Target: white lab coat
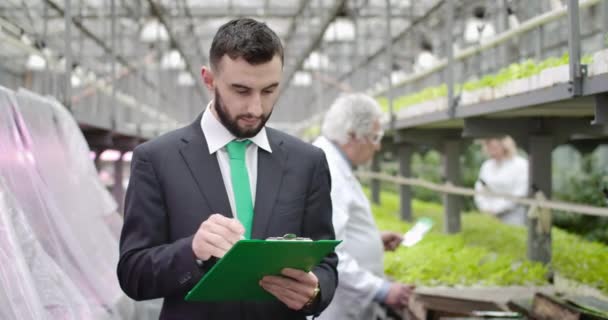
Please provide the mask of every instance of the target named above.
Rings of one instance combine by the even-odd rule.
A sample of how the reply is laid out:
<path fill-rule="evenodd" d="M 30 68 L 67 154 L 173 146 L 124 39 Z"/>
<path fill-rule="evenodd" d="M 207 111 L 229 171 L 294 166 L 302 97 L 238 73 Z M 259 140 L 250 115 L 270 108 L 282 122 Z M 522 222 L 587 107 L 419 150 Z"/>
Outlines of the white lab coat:
<path fill-rule="evenodd" d="M 358 319 L 364 320 L 373 319 L 382 312 L 378 305 L 372 300 L 384 282 L 383 253 L 384 249 L 380 233 L 374 221 L 369 202 L 362 189 L 361 185 L 354 175 L 350 164 L 333 143 L 324 137 L 319 137 L 313 144 L 324 150 L 329 166 L 332 182 L 331 194 L 333 211 L 333 223 L 337 239 L 344 241 L 335 249 L 339 258 L 338 271 L 339 281 L 334 298 L 331 303 L 318 319 L 325 320 Z"/>
<path fill-rule="evenodd" d="M 512 157 L 498 162 L 494 159 L 489 159 L 484 162 L 481 167 L 478 180 L 475 186 L 475 190 L 486 190 L 498 193 L 510 194 L 516 196 L 526 196 L 528 192 L 528 164 L 527 160 L 518 155 Z M 518 225 L 525 225 L 526 216 L 525 215 L 526 208 L 510 200 L 502 198 L 476 195 L 474 199 L 477 206 L 481 211 L 490 213 L 496 216 L 506 223 Z M 486 182 L 484 185 L 481 181 Z"/>

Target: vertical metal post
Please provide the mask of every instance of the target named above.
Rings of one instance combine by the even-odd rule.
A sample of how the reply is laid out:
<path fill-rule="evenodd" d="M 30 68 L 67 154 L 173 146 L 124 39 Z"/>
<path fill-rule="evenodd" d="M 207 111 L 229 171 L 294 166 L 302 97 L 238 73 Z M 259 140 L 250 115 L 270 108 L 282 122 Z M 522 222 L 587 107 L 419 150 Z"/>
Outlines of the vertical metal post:
<path fill-rule="evenodd" d="M 83 60 L 84 44 L 84 34 L 83 32 L 79 32 L 78 39 L 78 61 L 82 62 L 84 59 Z M 78 0 L 78 18 L 81 22 L 83 18 L 83 0 Z"/>
<path fill-rule="evenodd" d="M 458 140 L 448 140 L 444 142 L 443 163 L 444 175 L 447 183 L 455 185 L 460 185 L 461 181 L 460 166 L 460 156 L 461 142 Z M 444 206 L 444 231 L 449 234 L 458 233 L 461 229 L 460 213 L 461 207 L 461 198 L 456 195 L 450 195 L 446 194 L 443 196 Z"/>
<path fill-rule="evenodd" d="M 454 100 L 454 64 L 453 45 L 454 41 L 453 36 L 454 14 L 454 1 L 447 1 L 445 9 L 446 19 L 446 28 L 445 32 L 447 37 L 446 39 L 447 59 L 446 78 L 448 93 L 448 108 L 449 116 L 453 117 L 455 113 L 456 104 Z"/>
<path fill-rule="evenodd" d="M 399 161 L 399 172 L 400 176 L 407 177 L 411 177 L 411 160 L 413 153 L 413 145 L 402 143 L 397 146 L 397 149 Z M 401 219 L 407 221 L 413 221 L 412 208 L 412 194 L 411 187 L 407 185 L 400 185 L 400 201 Z"/>
<path fill-rule="evenodd" d="M 392 79 L 393 57 L 392 23 L 391 14 L 391 0 L 386 0 L 386 40 L 386 65 L 387 63 L 386 69 L 388 80 L 388 89 L 387 93 L 389 113 L 390 117 L 390 129 L 394 129 L 395 115 L 393 109 L 393 86 Z"/>
<path fill-rule="evenodd" d="M 534 49 L 534 56 L 537 61 L 542 61 L 543 57 L 544 35 L 544 29 L 543 25 L 541 25 L 534 29 L 534 35 L 536 39 Z M 539 0 L 534 7 L 536 14 L 540 15 L 540 14 L 544 13 L 544 11 L 542 3 Z"/>
<path fill-rule="evenodd" d="M 71 98 L 72 94 L 71 93 L 72 89 L 71 84 L 72 58 L 71 37 L 71 27 L 72 21 L 71 4 L 71 0 L 65 0 L 64 9 L 64 18 L 65 28 L 64 43 L 65 65 L 65 81 L 63 101 L 65 106 L 70 112 L 72 111 Z"/>
<path fill-rule="evenodd" d="M 110 0 L 111 28 L 111 85 L 112 92 L 111 107 L 111 129 L 116 131 L 117 127 L 117 111 L 116 86 L 116 23 L 115 0 Z"/>
<path fill-rule="evenodd" d="M 602 34 L 605 35 L 601 38 L 601 42 L 602 42 L 599 46 L 604 48 L 608 47 L 608 1 L 602 1 L 600 5 L 601 6 L 602 26 Z"/>
<path fill-rule="evenodd" d="M 498 23 L 498 33 L 505 32 L 508 28 L 508 7 L 507 0 L 500 0 L 499 6 Z M 508 42 L 505 43 L 500 44 L 498 48 L 499 52 L 498 53 L 499 56 L 497 60 L 498 61 L 498 65 L 503 66 L 508 66 L 507 59 L 507 48 Z"/>
<path fill-rule="evenodd" d="M 569 60 L 570 72 L 570 78 L 573 88 L 573 95 L 578 96 L 582 94 L 582 78 L 583 76 L 580 63 L 581 53 L 580 33 L 579 16 L 579 7 L 578 0 L 568 0 L 568 9 L 569 34 L 568 41 L 570 62 Z"/>
<path fill-rule="evenodd" d="M 45 64 L 45 68 L 43 80 L 44 81 L 42 87 L 43 87 L 42 92 L 44 94 L 48 94 L 52 95 L 54 94 L 50 89 L 50 84 L 51 82 L 49 70 L 49 65 L 50 63 L 47 56 L 43 56 L 46 62 Z M 48 44 L 46 42 L 48 38 L 48 24 L 49 16 L 48 3 L 43 1 L 43 13 L 44 17 L 43 28 L 43 38 L 45 42 L 45 47 L 43 48 L 48 48 Z M 44 49 L 43 52 L 44 54 Z"/>
<path fill-rule="evenodd" d="M 371 190 L 372 202 L 376 204 L 380 204 L 381 203 L 380 198 L 380 181 L 377 179 L 372 179 L 371 182 Z M 376 153 L 373 158 L 372 161 L 371 168 L 372 172 L 377 173 L 381 172 L 380 171 L 381 154 L 380 153 Z"/>
<path fill-rule="evenodd" d="M 123 210 L 124 192 L 124 188 L 122 183 L 123 179 L 123 165 L 122 156 L 124 155 L 122 151 L 120 153 L 120 158 L 114 162 L 114 183 L 112 191 L 115 199 L 118 205 L 118 211 L 121 215 Z"/>
<path fill-rule="evenodd" d="M 359 22 L 359 7 L 357 7 L 355 13 L 354 11 L 351 17 L 354 27 L 354 35 L 353 50 L 352 54 L 354 58 L 350 59 L 352 65 L 348 66 L 351 70 L 353 66 L 358 64 L 360 56 L 361 48 L 360 49 L 361 43 L 360 34 L 361 30 L 361 26 Z M 351 87 L 355 89 L 355 90 L 359 89 L 360 84 L 356 75 L 354 72 L 350 82 Z"/>
<path fill-rule="evenodd" d="M 101 161 L 100 156 L 103 151 L 103 149 L 95 149 L 95 156 L 94 161 L 95 167 L 98 173 L 101 168 Z"/>
<path fill-rule="evenodd" d="M 541 191 L 546 198 L 551 198 L 552 186 L 552 161 L 553 139 L 549 136 L 531 136 L 529 139 L 529 181 L 531 196 L 534 196 L 536 191 Z M 547 264 L 551 261 L 551 230 L 542 230 L 538 217 L 528 217 L 528 244 L 527 255 L 530 260 L 537 261 Z"/>

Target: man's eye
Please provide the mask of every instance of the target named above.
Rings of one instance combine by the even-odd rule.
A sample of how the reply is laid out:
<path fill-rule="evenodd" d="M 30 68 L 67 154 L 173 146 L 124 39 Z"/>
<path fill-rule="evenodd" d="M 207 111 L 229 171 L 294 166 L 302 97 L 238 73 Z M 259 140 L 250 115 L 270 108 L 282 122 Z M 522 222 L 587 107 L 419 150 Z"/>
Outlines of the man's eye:
<path fill-rule="evenodd" d="M 263 94 L 272 94 L 273 92 L 273 90 L 263 90 L 263 92 L 262 90 Z"/>

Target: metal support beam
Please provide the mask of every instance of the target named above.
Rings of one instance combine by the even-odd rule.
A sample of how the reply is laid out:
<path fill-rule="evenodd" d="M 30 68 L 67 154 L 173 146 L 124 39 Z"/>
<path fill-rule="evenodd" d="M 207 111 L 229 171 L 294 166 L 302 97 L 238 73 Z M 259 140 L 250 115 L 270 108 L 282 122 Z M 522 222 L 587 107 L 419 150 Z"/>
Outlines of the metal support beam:
<path fill-rule="evenodd" d="M 392 130 L 395 126 L 395 121 L 396 117 L 393 108 L 393 84 L 392 80 L 393 64 L 393 51 L 392 30 L 391 7 L 391 0 L 385 0 L 386 8 L 385 12 L 386 26 L 386 72 L 388 84 L 388 98 L 389 118 L 390 116 L 389 124 L 389 128 Z"/>
<path fill-rule="evenodd" d="M 104 41 L 94 34 L 86 27 L 83 25 L 81 21 L 75 18 L 70 16 L 69 18 L 76 28 L 85 35 L 92 41 L 96 44 L 103 50 L 105 54 L 111 54 L 111 49 Z M 145 77 L 145 75 L 138 72 L 138 68 L 130 63 L 122 56 L 117 56 L 116 59 L 124 66 L 129 70 L 138 74 L 144 83 L 152 90 L 156 91 L 159 89 L 150 80 Z M 61 15 L 66 16 L 65 9 L 63 9 L 57 4 L 52 0 L 44 0 L 49 6 L 51 8 Z M 66 41 L 72 41 L 66 34 L 64 37 Z M 67 8 L 68 2 L 65 2 Z M 168 101 L 165 96 L 165 100 Z"/>
<path fill-rule="evenodd" d="M 596 125 L 597 124 L 608 125 L 608 93 L 603 93 L 594 96 L 595 102 L 595 117 L 592 124 Z"/>
<path fill-rule="evenodd" d="M 508 4 L 507 0 L 500 0 L 499 6 L 500 10 L 498 17 L 498 33 L 505 32 L 508 28 Z M 499 47 L 499 55 L 498 62 L 499 60 L 499 65 L 504 66 L 508 65 L 507 49 L 508 49 L 507 44 L 501 44 Z"/>
<path fill-rule="evenodd" d="M 111 139 L 113 144 L 112 148 L 122 151 L 120 152 L 125 152 L 134 150 L 136 146 L 140 144 L 142 140 L 138 138 L 122 136 L 115 136 Z"/>
<path fill-rule="evenodd" d="M 169 38 L 172 47 L 176 49 L 180 54 L 184 60 L 186 69 L 197 83 L 200 83 L 200 78 L 198 71 L 194 69 L 192 63 L 189 58 L 185 53 L 185 51 L 181 45 L 177 40 L 177 36 L 173 29 L 171 24 L 168 22 L 163 13 L 164 11 L 160 5 L 153 0 L 148 0 L 150 7 L 151 12 L 156 16 L 161 24 L 166 28 Z M 198 90 L 197 90 L 202 100 L 209 100 L 205 91 L 202 85 L 197 85 Z"/>
<path fill-rule="evenodd" d="M 438 0 L 421 16 L 413 20 L 410 25 L 401 32 L 394 37 L 392 41 L 395 43 L 403 39 L 412 32 L 414 32 L 416 27 L 420 24 L 428 21 L 432 14 L 434 14 L 443 4 L 447 2 L 446 0 Z M 343 81 L 356 71 L 362 69 L 379 56 L 387 49 L 385 45 L 383 45 L 373 52 L 368 52 L 367 58 L 360 62 L 355 64 L 348 72 L 342 75 L 338 79 L 341 81 Z"/>
<path fill-rule="evenodd" d="M 540 25 L 534 29 L 533 33 L 535 38 L 534 53 L 535 58 L 538 62 L 543 60 L 544 34 L 544 25 Z M 540 15 L 544 13 L 542 2 L 536 0 L 534 9 L 535 9 L 537 15 Z"/>
<path fill-rule="evenodd" d="M 65 68 L 65 77 L 63 103 L 69 111 L 72 111 L 71 94 L 72 90 L 71 83 L 72 59 L 71 34 L 72 15 L 71 14 L 71 0 L 65 0 L 64 21 L 65 25 L 64 46 Z"/>
<path fill-rule="evenodd" d="M 459 140 L 463 141 L 462 132 L 460 129 L 409 129 L 407 130 L 403 130 L 397 131 L 394 137 L 394 141 L 396 144 L 407 143 L 413 145 L 430 147 L 441 152 L 443 149 L 443 142 L 447 140 Z"/>
<path fill-rule="evenodd" d="M 602 1 L 600 5 L 601 9 L 601 13 L 602 17 L 601 22 L 602 20 L 602 27 L 603 33 L 604 35 L 608 35 L 608 1 Z M 603 47 L 607 43 L 604 41 L 608 41 L 608 36 L 606 36 L 601 39 L 601 44 L 599 44 Z"/>
<path fill-rule="evenodd" d="M 96 150 L 102 151 L 113 147 L 113 143 L 112 134 L 107 131 L 84 131 L 83 129 L 83 133 L 87 142 L 91 149 Z"/>
<path fill-rule="evenodd" d="M 453 37 L 454 19 L 454 1 L 447 1 L 445 9 L 446 19 L 447 22 L 445 31 L 446 35 L 447 62 L 446 75 L 448 106 L 448 113 L 451 119 L 455 114 L 455 110 L 457 103 L 454 99 L 454 60 L 453 47 L 454 41 Z"/>
<path fill-rule="evenodd" d="M 576 149 L 582 156 L 587 155 L 593 153 L 596 149 L 599 146 L 606 143 L 607 139 L 603 138 L 605 139 L 585 139 L 575 140 L 568 143 L 570 145 Z"/>
<path fill-rule="evenodd" d="M 111 114 L 110 118 L 112 130 L 116 130 L 118 126 L 118 121 L 117 117 L 118 111 L 116 96 L 116 16 L 115 18 L 116 9 L 115 0 L 110 0 L 110 13 L 111 11 L 110 27 L 111 45 L 110 43 L 111 53 L 111 73 L 112 73 L 110 77 L 111 81 Z"/>
<path fill-rule="evenodd" d="M 283 85 L 284 89 L 288 87 L 295 73 L 300 69 L 301 69 L 307 57 L 319 46 L 323 39 L 323 35 L 331 23 L 336 17 L 345 4 L 347 0 L 338 0 L 332 2 L 333 6 L 327 10 L 327 15 L 324 16 L 325 19 L 321 21 L 320 27 L 318 31 L 307 44 L 307 46 L 297 54 L 295 65 L 287 70 Z M 285 44 L 288 51 L 290 43 Z"/>
<path fill-rule="evenodd" d="M 372 202 L 376 204 L 380 204 L 380 180 L 375 179 L 371 179 L 371 190 Z M 371 168 L 372 172 L 380 172 L 381 168 L 380 164 L 381 160 L 381 155 L 380 153 L 376 153 L 373 158 L 372 161 Z"/>
<path fill-rule="evenodd" d="M 443 155 L 442 153 L 444 174 L 446 182 L 455 185 L 461 185 L 460 159 L 461 141 L 457 140 L 448 140 L 444 142 Z M 449 234 L 458 233 L 461 229 L 461 197 L 456 195 L 448 195 L 443 195 L 444 209 L 444 231 Z"/>
<path fill-rule="evenodd" d="M 602 136 L 608 135 L 608 126 L 600 125 L 590 125 L 591 119 L 587 118 L 520 118 L 516 121 L 509 119 L 498 119 L 473 118 L 465 120 L 463 131 L 463 136 L 471 138 L 481 138 L 494 137 L 502 135 L 509 135 L 515 139 L 521 146 L 525 146 L 528 142 L 526 138 L 532 135 L 543 134 L 549 134 L 553 136 L 555 142 L 559 144 L 567 142 L 579 135 Z"/>
<path fill-rule="evenodd" d="M 581 57 L 580 26 L 579 19 L 579 0 L 568 0 L 568 17 L 569 27 L 568 29 L 569 35 L 568 39 L 569 51 L 570 80 L 572 84 L 573 96 L 580 96 L 582 93 L 582 84 L 584 73 L 584 71 L 581 67 L 580 61 Z"/>
<path fill-rule="evenodd" d="M 122 216 L 123 211 L 125 191 L 122 183 L 124 174 L 123 173 L 123 163 L 122 159 L 123 153 L 120 153 L 120 158 L 114 162 L 114 184 L 112 188 L 112 192 L 118 206 L 117 210 Z"/>
<path fill-rule="evenodd" d="M 552 137 L 543 135 L 537 135 L 529 137 L 529 183 L 531 192 L 530 196 L 534 196 L 538 190 L 547 198 L 551 198 L 552 186 L 552 157 L 551 157 L 554 144 Z M 530 260 L 548 264 L 551 260 L 551 223 L 537 216 L 535 217 L 528 217 L 528 250 L 527 255 Z"/>
<path fill-rule="evenodd" d="M 407 177 L 411 177 L 411 162 L 412 156 L 414 152 L 414 146 L 410 144 L 402 143 L 397 146 L 397 151 L 399 162 L 399 172 L 400 176 Z M 412 207 L 412 201 L 413 197 L 411 187 L 407 185 L 400 185 L 400 215 L 402 220 L 409 221 L 413 221 Z"/>

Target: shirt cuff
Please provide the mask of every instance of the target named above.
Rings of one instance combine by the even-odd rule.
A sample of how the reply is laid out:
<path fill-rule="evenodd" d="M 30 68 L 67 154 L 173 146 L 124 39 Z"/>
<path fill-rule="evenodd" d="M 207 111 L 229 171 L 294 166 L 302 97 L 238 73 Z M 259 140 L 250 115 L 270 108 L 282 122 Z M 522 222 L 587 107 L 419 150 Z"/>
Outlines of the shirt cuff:
<path fill-rule="evenodd" d="M 379 289 L 376 293 L 374 297 L 374 301 L 379 303 L 383 303 L 385 301 L 390 289 L 391 283 L 385 280 Z"/>

